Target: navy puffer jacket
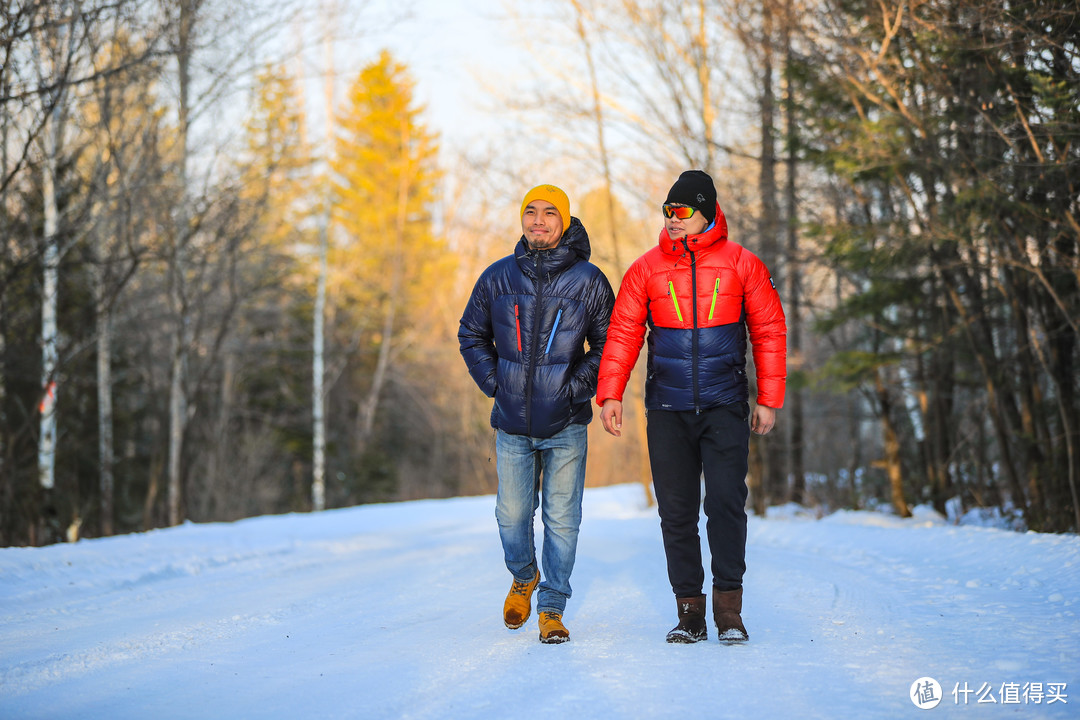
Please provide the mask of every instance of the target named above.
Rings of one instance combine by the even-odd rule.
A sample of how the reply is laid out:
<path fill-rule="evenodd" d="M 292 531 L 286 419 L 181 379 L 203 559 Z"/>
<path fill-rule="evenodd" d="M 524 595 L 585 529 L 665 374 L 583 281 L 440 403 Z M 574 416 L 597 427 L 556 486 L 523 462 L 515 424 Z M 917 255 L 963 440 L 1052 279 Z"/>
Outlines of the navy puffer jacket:
<path fill-rule="evenodd" d="M 543 438 L 553 436 L 571 424 L 588 424 L 592 418 L 591 400 L 596 390 L 598 369 L 615 296 L 605 275 L 588 260 L 591 254 L 588 235 L 579 220 L 574 217 L 556 248 L 531 251 L 523 236 L 512 254 L 492 264 L 480 276 L 462 316 L 458 335 L 461 353 L 472 377 L 483 392 L 494 399 L 490 425 L 508 433 Z"/>

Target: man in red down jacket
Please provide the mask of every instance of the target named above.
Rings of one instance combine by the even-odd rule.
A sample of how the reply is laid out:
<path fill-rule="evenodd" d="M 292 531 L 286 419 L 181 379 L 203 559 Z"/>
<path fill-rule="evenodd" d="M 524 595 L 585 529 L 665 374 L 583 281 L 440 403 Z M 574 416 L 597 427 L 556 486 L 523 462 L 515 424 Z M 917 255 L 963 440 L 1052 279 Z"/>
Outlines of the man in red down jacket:
<path fill-rule="evenodd" d="M 665 638 L 672 643 L 698 642 L 707 638 L 703 567 L 699 534 L 700 478 L 704 473 L 706 528 L 711 557 L 714 619 L 721 643 L 747 642 L 748 635 L 741 616 L 747 521 L 746 510 L 749 431 L 764 435 L 771 430 L 784 397 L 786 374 L 786 324 L 781 302 L 767 268 L 754 254 L 728 239 L 726 219 L 717 202 L 712 177 L 701 171 L 686 171 L 674 183 L 662 208 L 666 219 L 657 244 L 628 268 L 618 293 L 599 369 L 597 398 L 605 431 L 617 437 L 621 435 L 623 393 L 648 330 L 648 360 L 645 393 L 648 446 L 670 582 L 676 598 L 679 622 Z M 751 420 L 745 363 L 748 330 L 757 374 L 757 403 Z"/>

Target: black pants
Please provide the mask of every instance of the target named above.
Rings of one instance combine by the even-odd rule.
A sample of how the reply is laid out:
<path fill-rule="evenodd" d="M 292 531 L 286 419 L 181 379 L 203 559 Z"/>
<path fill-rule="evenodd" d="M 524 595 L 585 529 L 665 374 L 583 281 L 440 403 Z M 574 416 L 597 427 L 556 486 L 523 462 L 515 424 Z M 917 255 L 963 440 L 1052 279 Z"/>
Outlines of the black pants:
<path fill-rule="evenodd" d="M 649 410 L 647 416 L 648 447 L 670 582 L 677 598 L 702 595 L 704 573 L 698 528 L 701 499 L 701 477 L 704 472 L 706 528 L 711 557 L 712 585 L 719 590 L 740 589 L 745 569 L 747 518 L 744 508 L 748 492 L 745 480 L 748 468 L 749 426 L 749 407 L 746 402 L 709 409 L 702 412 Z"/>

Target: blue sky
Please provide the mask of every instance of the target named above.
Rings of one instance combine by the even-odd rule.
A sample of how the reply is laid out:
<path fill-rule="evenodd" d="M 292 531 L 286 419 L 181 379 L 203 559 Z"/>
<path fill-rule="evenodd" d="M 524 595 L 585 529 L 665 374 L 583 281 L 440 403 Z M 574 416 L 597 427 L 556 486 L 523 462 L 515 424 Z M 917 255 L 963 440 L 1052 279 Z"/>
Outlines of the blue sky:
<path fill-rule="evenodd" d="M 490 117 L 493 99 L 483 86 L 486 81 L 498 86 L 501 77 L 513 77 L 516 68 L 526 73 L 526 58 L 515 48 L 513 27 L 499 17 L 505 16 L 505 4 L 500 0 L 414 0 L 412 17 L 388 28 L 384 34 L 377 32 L 364 39 L 364 44 L 376 52 L 384 46 L 408 66 L 417 82 L 417 100 L 427 107 L 430 126 L 451 143 L 457 143 L 482 134 L 493 122 Z"/>

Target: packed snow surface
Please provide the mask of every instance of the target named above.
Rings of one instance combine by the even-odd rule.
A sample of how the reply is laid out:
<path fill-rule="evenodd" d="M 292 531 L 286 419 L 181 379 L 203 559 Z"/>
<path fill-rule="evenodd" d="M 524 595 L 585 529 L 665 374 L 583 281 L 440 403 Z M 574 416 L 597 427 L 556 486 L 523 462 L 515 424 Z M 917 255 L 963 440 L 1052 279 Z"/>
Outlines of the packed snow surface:
<path fill-rule="evenodd" d="M 657 516 L 638 484 L 587 490 L 573 592 L 564 618 L 573 639 L 562 645 L 539 644 L 535 616 L 517 632 L 503 627 L 500 607 L 512 580 L 503 564 L 491 497 L 420 501 L 177 528 L 58 546 L 0 549 L 0 718 L 167 720 L 173 718 L 483 718 L 506 717 L 637 718 L 920 718 L 925 704 L 934 718 L 1080 718 L 1080 538 L 953 525 L 928 512 L 907 520 L 870 512 L 839 512 L 821 519 L 783 511 L 750 520 L 743 617 L 752 639 L 744 646 L 722 646 L 711 627 L 709 642 L 669 646 L 663 638 L 675 621 L 675 603 L 668 584 Z"/>

